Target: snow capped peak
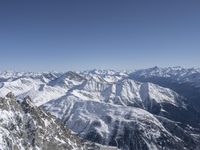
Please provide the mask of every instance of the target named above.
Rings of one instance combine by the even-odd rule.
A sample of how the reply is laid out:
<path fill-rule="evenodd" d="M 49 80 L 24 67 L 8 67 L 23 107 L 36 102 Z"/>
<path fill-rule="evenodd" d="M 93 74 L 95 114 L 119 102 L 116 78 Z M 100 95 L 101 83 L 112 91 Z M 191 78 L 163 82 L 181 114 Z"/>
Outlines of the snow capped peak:
<path fill-rule="evenodd" d="M 93 145 L 89 143 L 84 142 L 76 136 L 72 134 L 70 130 L 62 127 L 63 126 L 56 122 L 55 118 L 48 114 L 43 111 L 32 104 L 30 97 L 26 97 L 23 102 L 19 103 L 13 97 L 13 93 L 8 93 L 6 98 L 0 98 L 0 144 L 1 149 L 13 149 L 13 147 L 16 149 L 50 149 L 52 148 L 62 150 L 68 149 L 79 150 L 85 150 L 89 148 L 88 144 L 92 148 L 97 147 L 98 150 L 100 148 L 96 145 Z"/>
<path fill-rule="evenodd" d="M 57 78 L 57 75 L 54 73 L 51 72 L 47 73 L 43 73 L 42 75 L 49 80 L 53 80 Z"/>
<path fill-rule="evenodd" d="M 168 103 L 172 104 L 176 106 L 182 106 L 183 108 L 184 104 L 183 101 L 180 105 L 179 101 L 177 101 L 179 96 L 178 94 L 170 89 L 162 87 L 159 86 L 152 83 L 147 83 L 149 82 L 142 84 L 142 87 L 140 92 L 143 93 L 148 93 L 148 97 L 141 96 L 146 100 L 147 99 L 151 100 L 149 99 L 153 100 L 158 103 Z M 144 90 L 143 92 L 141 91 Z"/>
<path fill-rule="evenodd" d="M 147 69 L 138 70 L 134 72 L 132 72 L 129 76 L 129 77 L 134 79 L 147 78 L 156 78 L 154 77 L 161 78 L 166 78 L 176 82 L 177 80 L 180 83 L 191 83 L 197 87 L 200 87 L 200 69 L 198 68 L 187 68 L 189 69 L 184 68 L 177 66 L 179 67 L 174 67 L 160 68 L 156 67 Z"/>
<path fill-rule="evenodd" d="M 84 78 L 77 73 L 75 72 L 69 71 L 67 72 L 63 74 L 62 74 L 60 78 L 64 80 L 67 78 L 67 79 L 72 80 L 81 81 L 79 80 L 84 80 Z"/>
<path fill-rule="evenodd" d="M 121 75 L 117 74 L 113 75 L 106 75 L 102 76 L 98 74 L 93 74 L 89 73 L 88 75 L 80 73 L 70 71 L 59 75 L 52 73 L 43 73 L 39 76 L 25 76 L 23 75 L 14 80 L 2 82 L 0 93 L 3 96 L 10 91 L 14 91 L 14 94 L 19 98 L 29 95 L 33 100 L 36 105 L 41 105 L 51 100 L 57 99 L 66 95 L 72 95 L 81 99 L 95 100 L 113 103 L 123 105 L 132 105 L 143 108 L 143 95 L 148 95 L 159 103 L 164 102 L 170 103 L 176 105 L 176 100 L 177 94 L 168 89 L 155 85 L 151 83 L 141 83 L 128 78 L 128 75 Z M 156 70 L 161 70 L 156 67 Z"/>
<path fill-rule="evenodd" d="M 14 97 L 13 93 L 6 94 L 9 92 L 14 92 L 24 114 L 33 112 L 28 110 L 35 110 L 39 107 L 49 112 L 71 129 L 79 135 L 86 139 L 108 145 L 117 146 L 123 150 L 130 149 L 162 149 L 163 143 L 159 143 L 164 140 L 167 144 L 165 144 L 166 149 L 174 148 L 175 149 L 183 149 L 183 145 L 188 149 L 188 142 L 183 139 L 191 139 L 187 141 L 194 141 L 194 148 L 196 145 L 192 135 L 193 131 L 189 132 L 181 127 L 187 124 L 197 127 L 200 120 L 193 114 L 195 111 L 189 109 L 185 103 L 185 98 L 181 95 L 169 88 L 166 88 L 150 82 L 141 82 L 132 77 L 146 77 L 173 78 L 173 81 L 179 80 L 178 84 L 184 81 L 190 81 L 195 84 L 199 83 L 200 75 L 199 71 L 195 69 L 186 69 L 179 67 L 161 68 L 155 67 L 149 69 L 139 70 L 129 74 L 126 72 L 119 72 L 111 70 L 97 70 L 82 72 L 48 73 L 42 73 L 38 74 L 32 73 L 21 73 L 5 76 L 0 73 L 0 96 L 4 96 L 7 94 L 6 98 L 9 99 Z M 44 127 L 49 126 L 48 120 L 45 120 Z M 181 126 L 177 125 L 177 121 L 184 124 Z M 187 120 L 181 116 L 186 116 L 191 119 Z M 172 132 L 171 128 L 175 129 Z M 183 141 L 187 143 L 184 145 Z M 141 144 L 134 144 L 139 142 Z M 175 135 L 172 134 L 176 131 Z"/>
<path fill-rule="evenodd" d="M 192 68 L 188 68 L 188 69 L 178 66 L 174 67 L 169 67 L 163 68 L 155 66 L 156 67 L 151 68 L 138 70 L 132 73 L 133 74 L 139 74 L 145 76 L 145 75 L 158 76 L 162 76 L 166 77 L 168 76 L 172 76 L 181 75 L 179 76 L 186 74 L 190 74 L 199 72 L 199 69 Z"/>
<path fill-rule="evenodd" d="M 59 86 L 67 88 L 69 88 L 69 89 L 75 86 L 79 85 L 85 81 L 85 78 L 78 74 L 74 72 L 70 71 L 68 72 L 67 72 L 63 74 L 62 74 L 53 80 L 52 79 L 49 83 L 49 85 L 54 86 Z"/>
<path fill-rule="evenodd" d="M 104 70 L 98 69 L 95 69 L 91 70 L 80 72 L 86 74 L 91 74 L 104 75 L 113 75 L 118 72 L 114 70 Z"/>

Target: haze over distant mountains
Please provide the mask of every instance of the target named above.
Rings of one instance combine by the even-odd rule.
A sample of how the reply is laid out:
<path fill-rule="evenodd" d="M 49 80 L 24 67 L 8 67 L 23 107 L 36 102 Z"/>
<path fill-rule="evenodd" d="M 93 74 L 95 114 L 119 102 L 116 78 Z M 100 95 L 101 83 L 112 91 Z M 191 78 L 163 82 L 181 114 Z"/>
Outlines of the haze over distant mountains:
<path fill-rule="evenodd" d="M 153 68 L 131 71 L 97 70 L 74 72 L 70 71 L 63 73 L 59 73 L 51 72 L 47 73 L 19 72 L 0 72 L 0 96 L 4 97 L 11 91 L 15 96 L 17 101 L 21 104 L 24 98 L 28 96 L 31 100 L 37 113 L 40 110 L 49 113 L 55 117 L 57 121 L 61 122 L 67 130 L 72 130 L 74 134 L 86 140 L 104 145 L 112 146 L 124 150 L 139 150 L 164 149 L 169 150 L 173 149 L 178 150 L 182 149 L 189 150 L 200 150 L 200 69 L 194 68 L 187 69 L 180 67 L 171 67 L 165 68 L 153 67 Z M 11 145 L 17 141 L 13 137 L 14 142 Z M 0 133 L 3 136 L 3 129 Z M 8 120 L 10 123 L 14 120 Z M 4 143 L 1 140 L 0 144 Z"/>

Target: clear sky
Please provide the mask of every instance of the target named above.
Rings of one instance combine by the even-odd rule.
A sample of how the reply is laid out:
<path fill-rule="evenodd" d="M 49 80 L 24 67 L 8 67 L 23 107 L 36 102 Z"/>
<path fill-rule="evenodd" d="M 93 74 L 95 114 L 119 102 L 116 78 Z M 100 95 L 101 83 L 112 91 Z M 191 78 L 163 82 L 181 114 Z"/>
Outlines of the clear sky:
<path fill-rule="evenodd" d="M 0 0 L 0 70 L 32 71 L 48 71 L 53 70 L 62 71 L 67 70 L 102 69 L 130 69 L 156 66 L 169 66 L 200 67 L 200 0 Z"/>

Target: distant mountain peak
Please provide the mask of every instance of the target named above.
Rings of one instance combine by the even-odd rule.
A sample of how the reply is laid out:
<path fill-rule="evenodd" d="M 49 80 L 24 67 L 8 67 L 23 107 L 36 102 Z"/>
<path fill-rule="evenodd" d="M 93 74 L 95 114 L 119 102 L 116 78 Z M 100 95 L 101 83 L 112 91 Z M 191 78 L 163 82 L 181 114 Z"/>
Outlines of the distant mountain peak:
<path fill-rule="evenodd" d="M 131 149 L 173 149 L 177 150 L 182 149 L 198 149 L 200 146 L 200 102 L 199 104 L 200 73 L 198 69 L 189 69 L 177 67 L 168 67 L 166 68 L 155 67 L 147 69 L 137 70 L 131 73 L 127 72 L 113 71 L 113 70 L 73 72 L 71 71 L 63 73 L 28 73 L 0 74 L 0 96 L 5 97 L 0 104 L 0 109 L 8 111 L 4 116 L 0 116 L 0 120 L 6 121 L 8 118 L 12 118 L 9 122 L 16 122 L 15 117 L 17 112 L 22 115 L 22 118 L 29 118 L 30 122 L 33 126 L 34 131 L 42 130 L 43 133 L 47 132 L 52 135 L 48 130 L 56 134 L 63 133 L 58 124 L 51 122 L 52 118 L 59 120 L 68 128 L 83 138 L 95 142 L 120 148 L 124 150 Z M 80 139 L 75 137 L 69 133 L 70 137 L 77 139 L 70 144 L 77 143 Z M 48 128 L 49 124 L 52 124 L 59 128 Z M 62 145 L 57 139 L 53 139 L 57 144 Z M 78 142 L 77 147 L 81 144 L 85 144 L 85 142 Z M 55 116 L 47 115 L 46 112 L 50 113 Z M 25 129 L 21 125 L 20 129 Z M 14 94 L 17 100 L 15 102 Z M 3 133 L 7 133 L 6 129 Z M 11 111 L 11 116 L 8 115 Z M 26 120 L 21 119 L 26 123 Z M 64 140 L 65 144 L 68 141 Z M 13 101 L 8 100 L 13 99 Z"/>

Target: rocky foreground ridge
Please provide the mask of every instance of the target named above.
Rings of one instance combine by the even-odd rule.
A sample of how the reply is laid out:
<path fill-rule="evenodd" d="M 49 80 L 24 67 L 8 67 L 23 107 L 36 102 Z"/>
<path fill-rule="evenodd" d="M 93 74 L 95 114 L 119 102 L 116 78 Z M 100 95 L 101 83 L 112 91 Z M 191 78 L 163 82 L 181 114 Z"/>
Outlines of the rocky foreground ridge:
<path fill-rule="evenodd" d="M 100 147 L 94 144 L 87 142 L 72 134 L 71 131 L 65 128 L 55 120 L 53 116 L 43 111 L 39 108 L 33 105 L 29 96 L 20 101 L 16 101 L 15 97 L 12 93 L 8 93 L 5 98 L 0 98 L 0 146 L 2 150 L 21 150 L 25 149 L 29 150 L 31 149 L 40 150 L 38 149 L 47 150 L 87 150 L 100 149 Z"/>

